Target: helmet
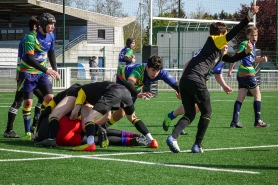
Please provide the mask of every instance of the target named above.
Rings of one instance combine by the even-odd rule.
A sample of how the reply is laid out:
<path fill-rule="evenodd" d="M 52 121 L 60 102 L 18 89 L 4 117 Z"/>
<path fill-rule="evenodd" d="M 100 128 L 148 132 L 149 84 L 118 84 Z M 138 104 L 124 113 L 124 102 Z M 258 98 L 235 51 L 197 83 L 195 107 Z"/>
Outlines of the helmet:
<path fill-rule="evenodd" d="M 46 33 L 46 26 L 51 23 L 56 23 L 56 19 L 55 18 L 52 14 L 48 13 L 44 13 L 40 16 L 39 20 L 39 24 L 41 28 L 42 28 L 45 33 Z"/>
<path fill-rule="evenodd" d="M 129 37 L 126 41 L 126 46 L 130 47 L 131 43 L 136 41 L 134 40 L 136 39 L 130 38 Z"/>

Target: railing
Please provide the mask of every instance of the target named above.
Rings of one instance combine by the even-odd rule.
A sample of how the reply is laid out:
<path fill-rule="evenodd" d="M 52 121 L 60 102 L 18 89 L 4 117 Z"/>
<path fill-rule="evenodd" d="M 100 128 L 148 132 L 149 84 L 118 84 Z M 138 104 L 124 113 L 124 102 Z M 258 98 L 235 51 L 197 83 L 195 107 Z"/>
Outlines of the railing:
<path fill-rule="evenodd" d="M 87 34 L 83 34 L 79 36 L 65 45 L 65 51 L 67 51 L 71 49 L 71 48 L 75 46 L 79 43 L 85 40 L 87 40 Z M 55 51 L 55 56 L 57 57 L 63 53 L 63 47 L 60 48 L 56 50 Z"/>
<path fill-rule="evenodd" d="M 78 83 L 82 84 L 91 83 L 91 78 L 89 74 L 89 70 L 94 68 L 83 69 L 70 67 L 64 68 L 58 68 L 59 72 L 61 76 L 61 81 L 56 81 L 50 78 L 53 84 L 53 88 L 56 92 L 67 88 L 73 84 Z M 11 92 L 16 90 L 16 83 L 15 79 L 16 73 L 16 67 L 0 67 L 0 77 L 1 81 L 0 86 L 0 91 L 5 92 L 3 91 Z M 263 91 L 278 91 L 278 70 L 261 70 L 260 79 L 260 89 Z M 115 68 L 99 68 L 98 81 L 115 81 L 116 77 L 116 73 L 117 69 Z M 223 69 L 223 77 L 227 84 L 236 92 L 238 88 L 238 84 L 236 78 L 236 74 L 237 70 L 233 70 L 232 77 L 227 77 L 227 69 Z M 220 86 L 216 81 L 214 77 L 211 77 L 207 84 L 209 90 L 214 91 L 220 91 L 222 90 Z M 178 82 L 182 73 L 182 69 L 166 69 Z M 172 88 L 162 81 L 159 81 L 158 86 L 158 91 L 174 91 Z"/>

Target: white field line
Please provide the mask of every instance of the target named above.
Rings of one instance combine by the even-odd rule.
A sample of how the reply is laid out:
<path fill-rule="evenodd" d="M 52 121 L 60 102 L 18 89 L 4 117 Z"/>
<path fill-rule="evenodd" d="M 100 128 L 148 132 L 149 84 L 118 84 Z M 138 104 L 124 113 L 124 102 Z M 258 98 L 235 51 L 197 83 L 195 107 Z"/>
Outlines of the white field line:
<path fill-rule="evenodd" d="M 218 168 L 212 168 L 196 166 L 186 165 L 182 165 L 168 164 L 162 163 L 148 162 L 144 161 L 128 160 L 120 159 L 108 158 L 94 157 L 92 156 L 91 158 L 100 160 L 111 161 L 125 162 L 130 163 L 144 164 L 149 165 L 164 166 L 169 167 L 184 168 L 195 169 L 211 171 L 229 172 L 236 173 L 254 174 L 260 174 L 260 172 L 249 171 L 237 170 L 222 169 Z M 84 156 L 81 158 L 85 158 Z M 89 156 L 88 158 L 90 158 Z"/>
<path fill-rule="evenodd" d="M 41 160 L 55 159 L 70 158 L 78 158 L 91 159 L 95 159 L 109 161 L 116 161 L 132 163 L 143 164 L 152 165 L 163 166 L 174 167 L 183 168 L 196 169 L 212 171 L 219 171 L 237 173 L 255 174 L 259 174 L 259 172 L 250 171 L 236 170 L 225 169 L 215 168 L 211 168 L 196 166 L 183 165 L 179 165 L 160 163 L 148 162 L 144 161 L 128 160 L 120 159 L 108 158 L 104 158 L 102 157 L 109 156 L 137 155 L 144 154 L 152 154 L 165 153 L 169 153 L 170 151 L 153 152 L 123 153 L 112 154 L 84 155 L 69 155 L 53 153 L 43 152 L 26 151 L 22 150 L 15 150 L 0 148 L 0 151 L 14 152 L 23 153 L 37 154 L 44 155 L 56 156 L 57 157 L 41 158 L 34 158 L 12 159 L 4 159 L 0 160 L 0 162 L 18 161 Z M 259 148 L 269 148 L 278 147 L 278 145 L 267 145 L 265 146 L 256 146 L 244 147 L 226 148 L 206 149 L 203 151 L 208 151 L 227 150 L 250 149 Z M 180 151 L 183 152 L 190 152 L 190 150 L 183 150 L 185 151 Z M 195 155 L 199 155 L 201 154 L 197 154 Z"/>
<path fill-rule="evenodd" d="M 43 160 L 53 160 L 60 159 L 69 158 L 73 158 L 69 156 L 61 156 L 59 157 L 55 157 L 39 158 L 31 158 L 15 159 L 1 159 L 0 162 L 7 162 L 22 161 L 28 161 Z"/>

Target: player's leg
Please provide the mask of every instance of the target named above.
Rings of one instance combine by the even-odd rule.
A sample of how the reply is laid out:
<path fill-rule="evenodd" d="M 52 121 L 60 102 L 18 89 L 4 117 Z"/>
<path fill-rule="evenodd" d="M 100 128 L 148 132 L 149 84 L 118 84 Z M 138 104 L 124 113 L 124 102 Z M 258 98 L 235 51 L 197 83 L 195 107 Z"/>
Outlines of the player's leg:
<path fill-rule="evenodd" d="M 165 118 L 163 122 L 163 127 L 164 131 L 168 131 L 170 125 L 172 120 L 176 118 L 178 116 L 184 114 L 184 109 L 183 105 L 180 105 L 179 107 L 169 113 L 168 112 L 165 116 Z"/>
<path fill-rule="evenodd" d="M 238 85 L 238 94 L 237 99 L 234 104 L 233 115 L 232 120 L 230 124 L 230 127 L 233 128 L 245 128 L 245 126 L 241 125 L 241 124 L 238 120 L 238 119 L 242 104 L 246 96 L 246 94 L 248 90 L 248 86 L 246 81 L 245 78 L 243 78 L 237 77 Z"/>
<path fill-rule="evenodd" d="M 99 104 L 91 110 L 88 116 L 84 118 L 85 126 L 85 130 L 87 138 L 87 144 L 86 144 L 72 148 L 72 150 L 77 151 L 90 151 L 92 152 L 96 150 L 95 141 L 95 132 L 96 134 L 95 122 L 101 118 L 101 117 L 107 113 L 107 109 L 106 111 L 107 106 L 104 104 Z M 99 139 L 99 144 L 101 145 L 104 146 L 104 144 L 102 145 L 102 141 L 100 140 Z M 108 141 L 107 137 L 106 140 L 107 141 Z"/>
<path fill-rule="evenodd" d="M 36 128 L 38 125 L 39 118 L 41 113 L 41 108 L 43 101 L 43 95 L 40 90 L 36 88 L 35 90 L 34 88 L 34 92 L 33 92 L 38 99 L 38 101 L 36 105 L 35 106 L 33 121 L 33 122 L 30 129 L 32 133 L 34 133 L 36 129 Z"/>
<path fill-rule="evenodd" d="M 41 142 L 36 143 L 35 145 L 37 146 L 41 146 L 52 147 L 56 146 L 56 136 L 59 130 L 59 121 L 62 117 L 68 113 L 74 108 L 75 104 L 76 97 L 72 96 L 67 96 L 56 106 L 49 116 L 49 138 Z"/>
<path fill-rule="evenodd" d="M 7 125 L 6 129 L 4 133 L 4 137 L 9 138 L 19 138 L 20 136 L 16 134 L 13 130 L 13 126 L 18 110 L 21 106 L 23 101 L 23 92 L 19 91 L 16 91 L 14 101 L 10 108 L 9 107 L 8 116 Z"/>
<path fill-rule="evenodd" d="M 106 127 L 110 127 L 111 126 L 117 122 L 125 116 L 125 113 L 123 109 L 121 108 L 117 109 L 119 110 L 113 111 L 113 112 L 111 116 L 110 120 L 105 123 Z"/>
<path fill-rule="evenodd" d="M 156 140 L 154 139 L 149 131 L 146 126 L 141 119 L 137 118 L 135 114 L 134 104 L 130 105 L 132 106 L 128 106 L 123 108 L 127 117 L 127 118 L 135 127 L 139 132 L 145 136 L 148 142 L 148 147 L 153 148 L 158 148 L 158 144 Z"/>
<path fill-rule="evenodd" d="M 260 91 L 259 86 L 255 86 L 257 87 L 250 89 L 250 91 L 252 94 L 254 98 L 254 102 L 253 105 L 255 118 L 254 123 L 254 127 L 258 128 L 263 127 L 269 127 L 270 125 L 271 124 L 264 123 L 261 119 L 261 95 Z"/>

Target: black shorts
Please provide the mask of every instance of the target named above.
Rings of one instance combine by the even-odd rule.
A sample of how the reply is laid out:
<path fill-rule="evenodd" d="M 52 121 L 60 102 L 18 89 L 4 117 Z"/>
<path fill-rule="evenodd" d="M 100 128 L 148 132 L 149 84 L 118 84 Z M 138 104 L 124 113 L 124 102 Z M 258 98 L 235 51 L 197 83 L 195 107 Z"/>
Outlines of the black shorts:
<path fill-rule="evenodd" d="M 191 80 L 185 79 L 181 79 L 180 81 L 179 88 L 180 86 L 181 95 L 182 99 L 190 98 L 191 99 L 197 104 L 205 101 L 209 99 L 210 99 L 210 95 L 208 91 L 207 86 L 193 81 Z"/>
<path fill-rule="evenodd" d="M 131 115 L 134 111 L 133 101 L 130 92 L 125 88 L 107 88 L 106 90 L 101 97 L 94 106 L 93 109 L 103 114 L 105 114 L 109 111 L 112 110 L 116 110 L 120 108 L 120 107 L 124 109 L 126 114 L 129 115 Z"/>

